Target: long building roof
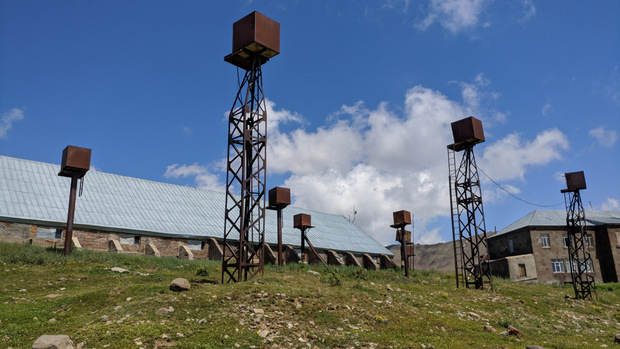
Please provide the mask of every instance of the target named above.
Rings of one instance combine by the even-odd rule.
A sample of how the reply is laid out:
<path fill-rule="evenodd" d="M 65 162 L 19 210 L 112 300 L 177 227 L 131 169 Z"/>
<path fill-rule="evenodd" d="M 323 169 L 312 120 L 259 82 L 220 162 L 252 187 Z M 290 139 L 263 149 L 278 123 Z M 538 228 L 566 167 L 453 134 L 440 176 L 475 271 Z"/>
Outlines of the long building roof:
<path fill-rule="evenodd" d="M 535 210 L 504 228 L 497 232 L 493 237 L 498 236 L 527 227 L 566 227 L 566 210 Z M 595 226 L 609 224 L 620 225 L 620 211 L 603 211 L 589 210 L 585 212 L 586 226 Z"/>
<path fill-rule="evenodd" d="M 196 239 L 209 237 L 223 238 L 225 193 L 170 184 L 123 176 L 92 170 L 85 175 L 83 195 L 77 199 L 74 226 L 80 228 L 179 238 Z M 0 156 L 0 220 L 18 222 L 28 222 L 65 226 L 67 218 L 70 178 L 58 176 L 60 165 Z M 300 231 L 293 228 L 293 216 L 299 213 L 311 214 L 313 227 L 308 232 L 308 237 L 316 248 L 357 253 L 382 254 L 392 257 L 392 253 L 360 228 L 347 220 L 344 216 L 308 210 L 288 205 L 283 211 L 283 243 L 297 247 L 300 243 Z M 276 212 L 267 210 L 265 224 L 265 241 L 270 244 L 277 244 L 277 221 Z"/>

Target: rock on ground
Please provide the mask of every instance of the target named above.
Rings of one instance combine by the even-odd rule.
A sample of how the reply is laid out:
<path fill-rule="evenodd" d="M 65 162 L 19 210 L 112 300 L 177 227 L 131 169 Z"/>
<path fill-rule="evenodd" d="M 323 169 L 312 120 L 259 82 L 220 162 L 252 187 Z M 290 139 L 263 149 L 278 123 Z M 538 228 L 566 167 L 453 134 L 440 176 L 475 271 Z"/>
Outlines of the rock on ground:
<path fill-rule="evenodd" d="M 74 349 L 73 342 L 72 342 L 69 336 L 65 335 L 42 335 L 35 341 L 31 348 L 34 349 Z"/>
<path fill-rule="evenodd" d="M 173 291 L 177 291 L 177 292 L 189 290 L 191 286 L 190 285 L 190 284 L 186 279 L 182 278 L 177 278 L 172 281 L 170 285 L 170 289 Z"/>

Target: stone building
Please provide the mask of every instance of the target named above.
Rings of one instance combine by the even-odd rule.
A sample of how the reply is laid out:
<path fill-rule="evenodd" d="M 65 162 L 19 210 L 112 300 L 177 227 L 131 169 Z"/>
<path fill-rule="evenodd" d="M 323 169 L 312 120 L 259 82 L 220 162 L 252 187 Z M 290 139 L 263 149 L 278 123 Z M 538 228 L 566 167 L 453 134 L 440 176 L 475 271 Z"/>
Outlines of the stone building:
<path fill-rule="evenodd" d="M 488 240 L 492 271 L 494 275 L 522 281 L 534 281 L 544 283 L 570 283 L 571 279 L 568 257 L 566 217 L 566 210 L 536 210 L 499 231 Z M 585 211 L 588 248 L 592 261 L 588 271 L 592 272 L 596 282 L 617 282 L 620 277 L 620 211 Z"/>
<path fill-rule="evenodd" d="M 73 245 L 77 248 L 84 248 L 96 250 L 198 259 L 221 259 L 221 242 L 224 232 L 224 215 L 225 193 L 139 179 L 91 170 L 84 177 L 83 195 L 77 198 L 74 224 Z M 63 247 L 68 205 L 70 178 L 58 177 L 59 165 L 8 157 L 0 155 L 0 241 L 26 242 L 38 245 Z M 380 267 L 381 255 L 392 257 L 392 253 L 361 229 L 350 222 L 344 216 L 308 210 L 288 205 L 283 211 L 283 243 L 286 247 L 285 258 L 290 261 L 296 261 L 301 241 L 300 231 L 293 228 L 293 215 L 300 213 L 311 214 L 314 227 L 308 231 L 308 237 L 323 259 L 335 264 L 366 265 L 371 262 Z M 267 210 L 265 240 L 273 251 L 277 250 L 277 217 L 274 211 Z M 273 261 L 274 255 L 268 250 L 267 261 Z"/>

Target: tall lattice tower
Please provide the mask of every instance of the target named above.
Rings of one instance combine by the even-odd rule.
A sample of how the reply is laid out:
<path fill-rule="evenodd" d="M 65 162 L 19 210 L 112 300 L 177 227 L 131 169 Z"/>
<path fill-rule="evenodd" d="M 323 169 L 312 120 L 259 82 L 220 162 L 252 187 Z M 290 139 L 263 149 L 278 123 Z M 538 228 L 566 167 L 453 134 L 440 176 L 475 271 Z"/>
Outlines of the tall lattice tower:
<path fill-rule="evenodd" d="M 253 12 L 233 24 L 233 52 L 225 57 L 226 61 L 246 71 L 238 91 L 229 115 L 228 158 L 227 165 L 225 221 L 222 262 L 222 283 L 247 281 L 263 270 L 264 256 L 265 204 L 267 120 L 266 106 L 263 90 L 261 66 L 274 56 L 279 54 L 280 38 L 280 24 L 257 12 Z"/>
<path fill-rule="evenodd" d="M 484 135 L 481 121 L 473 117 L 468 117 L 451 124 L 455 144 L 448 145 L 449 178 L 451 201 L 451 210 L 455 263 L 456 286 L 463 285 L 468 288 L 484 289 L 485 285 L 492 289 L 492 279 L 489 260 L 487 238 L 480 182 L 473 149 L 476 144 L 484 142 Z M 457 153 L 462 153 L 458 167 L 457 165 Z"/>
<path fill-rule="evenodd" d="M 581 201 L 580 190 L 586 189 L 586 184 L 583 170 L 579 172 L 565 173 L 567 189 L 561 190 L 564 195 L 567 214 L 568 247 L 570 272 L 576 299 L 588 299 L 592 300 L 592 294 L 596 294 L 594 277 L 590 273 L 594 271 L 593 266 L 593 262 L 588 251 L 589 245 L 586 229 L 585 212 Z"/>

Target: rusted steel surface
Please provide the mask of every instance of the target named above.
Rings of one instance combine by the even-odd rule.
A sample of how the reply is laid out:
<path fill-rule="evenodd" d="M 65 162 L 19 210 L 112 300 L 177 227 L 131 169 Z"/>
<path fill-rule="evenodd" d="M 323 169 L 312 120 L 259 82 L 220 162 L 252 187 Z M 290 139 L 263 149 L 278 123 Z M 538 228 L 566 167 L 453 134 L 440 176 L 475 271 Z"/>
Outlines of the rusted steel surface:
<path fill-rule="evenodd" d="M 451 124 L 453 136 L 454 144 L 459 150 L 455 151 L 463 150 L 462 144 L 465 143 L 474 145 L 485 141 L 483 129 L 481 121 L 472 116 L 462 119 Z"/>
<path fill-rule="evenodd" d="M 411 224 L 411 216 L 410 212 L 405 210 L 403 210 L 399 211 L 393 212 L 393 218 L 394 226 L 398 226 Z"/>
<path fill-rule="evenodd" d="M 265 63 L 280 52 L 280 24 L 273 20 L 258 12 L 254 11 L 242 19 L 233 24 L 233 52 L 225 57 L 225 61 L 245 70 L 252 70 L 253 60 L 257 60 L 259 66 Z"/>
<path fill-rule="evenodd" d="M 61 169 L 58 175 L 66 177 L 72 177 L 74 172 L 78 173 L 80 176 L 77 178 L 83 177 L 90 168 L 91 153 L 91 149 L 74 146 L 67 146 L 63 151 L 62 156 Z"/>
<path fill-rule="evenodd" d="M 311 215 L 301 213 L 294 216 L 294 228 L 300 229 L 305 228 L 311 227 Z"/>
<path fill-rule="evenodd" d="M 290 189 L 282 187 L 275 187 L 269 190 L 269 206 L 275 208 L 279 207 L 279 206 L 283 208 L 291 204 L 291 200 Z"/>
<path fill-rule="evenodd" d="M 565 173 L 565 177 L 567 185 L 567 189 L 562 190 L 563 194 L 565 192 L 582 190 L 587 189 L 586 184 L 584 173 L 582 170 L 577 172 Z"/>

